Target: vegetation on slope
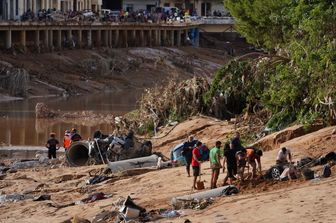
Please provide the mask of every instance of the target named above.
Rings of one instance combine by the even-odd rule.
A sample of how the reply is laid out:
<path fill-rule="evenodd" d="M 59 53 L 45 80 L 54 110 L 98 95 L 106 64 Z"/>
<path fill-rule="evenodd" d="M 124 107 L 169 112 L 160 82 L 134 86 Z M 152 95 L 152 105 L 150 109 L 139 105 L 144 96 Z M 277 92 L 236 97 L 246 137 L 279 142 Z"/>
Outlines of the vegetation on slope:
<path fill-rule="evenodd" d="M 147 92 L 140 104 L 142 117 L 156 116 L 159 123 L 163 124 L 169 119 L 180 120 L 197 112 L 223 119 L 232 117 L 243 112 L 253 112 L 264 111 L 269 119 L 268 127 L 274 130 L 282 128 L 295 121 L 309 125 L 318 119 L 328 123 L 335 120 L 336 115 L 334 103 L 336 92 L 336 2 L 329 0 L 224 0 L 225 6 L 236 19 L 238 31 L 252 44 L 259 48 L 263 48 L 267 52 L 257 58 L 246 57 L 236 58 L 217 71 L 209 87 L 205 87 L 200 93 L 179 101 L 181 94 L 177 92 L 183 86 L 173 84 L 156 92 Z M 188 109 L 188 104 L 192 105 L 194 100 L 201 106 Z M 180 102 L 179 107 L 169 102 Z M 158 98 L 165 98 L 163 105 Z M 151 105 L 150 109 L 142 104 Z M 204 100 L 201 104 L 199 100 Z"/>
<path fill-rule="evenodd" d="M 309 123 L 319 118 L 329 121 L 335 118 L 335 114 L 333 101 L 336 95 L 336 50 L 336 10 L 334 1 L 319 0 L 224 0 L 225 5 L 236 19 L 238 31 L 252 44 L 267 49 L 269 53 L 266 57 L 245 61 L 233 61 L 218 71 L 209 91 L 205 97 L 205 101 L 217 94 L 223 93 L 234 100 L 238 100 L 242 104 L 246 104 L 248 108 L 258 106 L 271 112 L 272 118 L 269 123 L 269 127 L 276 128 L 283 124 L 298 120 L 305 123 Z"/>

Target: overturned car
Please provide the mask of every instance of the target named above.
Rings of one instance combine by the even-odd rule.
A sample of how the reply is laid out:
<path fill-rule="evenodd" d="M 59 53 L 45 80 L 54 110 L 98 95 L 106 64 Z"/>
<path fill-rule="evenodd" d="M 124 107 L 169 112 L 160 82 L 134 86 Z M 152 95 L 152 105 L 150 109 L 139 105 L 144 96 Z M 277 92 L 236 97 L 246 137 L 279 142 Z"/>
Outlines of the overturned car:
<path fill-rule="evenodd" d="M 282 175 L 285 170 L 286 169 L 290 167 L 295 167 L 298 171 L 302 172 L 303 176 L 307 179 L 313 179 L 314 177 L 314 172 L 309 169 L 310 168 L 316 166 L 327 166 L 328 162 L 332 162 L 336 163 L 336 152 L 330 152 L 324 156 L 322 156 L 318 158 L 305 157 L 300 160 L 296 163 L 278 163 L 270 167 L 271 168 L 267 171 L 265 176 L 267 179 L 280 180 Z"/>
<path fill-rule="evenodd" d="M 66 152 L 66 158 L 70 166 L 80 166 L 100 164 L 107 164 L 105 163 L 116 161 L 134 158 L 148 156 L 152 154 L 152 145 L 151 141 L 138 142 L 134 136 L 133 132 L 130 132 L 126 135 L 117 136 L 115 135 L 103 135 L 100 131 L 94 132 L 93 140 L 85 141 L 81 141 L 72 143 Z"/>

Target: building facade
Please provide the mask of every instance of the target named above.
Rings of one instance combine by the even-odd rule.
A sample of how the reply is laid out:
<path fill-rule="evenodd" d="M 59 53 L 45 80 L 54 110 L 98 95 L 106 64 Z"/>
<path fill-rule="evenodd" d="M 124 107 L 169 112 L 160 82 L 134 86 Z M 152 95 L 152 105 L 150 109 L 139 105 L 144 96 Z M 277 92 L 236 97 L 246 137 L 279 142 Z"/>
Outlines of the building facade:
<path fill-rule="evenodd" d="M 222 14 L 226 14 L 227 10 L 224 8 L 224 4 L 222 0 L 161 0 L 160 6 L 165 7 L 174 7 L 188 9 L 192 12 L 193 11 L 195 11 L 198 16 L 209 16 L 213 15 L 216 10 Z"/>
<path fill-rule="evenodd" d="M 36 14 L 39 10 L 48 9 L 55 9 L 58 11 L 64 11 L 64 12 L 72 10 L 76 11 L 80 11 L 85 9 L 89 9 L 95 11 L 100 10 L 102 5 L 102 0 L 0 0 L 0 19 L 5 20 L 20 20 L 21 15 L 30 10 Z"/>
<path fill-rule="evenodd" d="M 135 11 L 140 10 L 146 9 L 147 10 L 151 10 L 151 8 L 154 8 L 160 6 L 160 0 L 112 0 L 114 1 L 108 0 L 103 0 L 102 4 L 104 9 L 119 10 Z"/>
<path fill-rule="evenodd" d="M 124 0 L 123 3 L 123 9 L 129 11 L 134 11 L 138 10 L 143 9 L 150 11 L 153 8 L 159 7 L 160 1 L 156 0 Z"/>
<path fill-rule="evenodd" d="M 222 14 L 225 14 L 227 12 L 224 7 L 223 0 L 112 0 L 114 1 L 108 0 L 103 0 L 102 4 L 104 9 L 119 10 L 136 11 L 142 9 L 149 10 L 154 7 L 175 7 L 179 8 L 188 9 L 191 11 L 195 11 L 197 15 L 202 16 L 208 16 L 213 15 L 214 11 L 218 11 Z"/>

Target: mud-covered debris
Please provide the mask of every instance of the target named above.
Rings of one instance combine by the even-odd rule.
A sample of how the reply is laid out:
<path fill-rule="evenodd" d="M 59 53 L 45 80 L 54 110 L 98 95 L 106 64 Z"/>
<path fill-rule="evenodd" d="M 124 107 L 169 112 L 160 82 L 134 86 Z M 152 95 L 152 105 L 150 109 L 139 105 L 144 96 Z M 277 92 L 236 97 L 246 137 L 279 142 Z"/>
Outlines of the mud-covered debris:
<path fill-rule="evenodd" d="M 36 118 L 42 118 L 40 119 L 47 118 L 53 118 L 57 116 L 58 116 L 57 112 L 50 109 L 48 107 L 45 103 L 37 103 L 35 107 L 35 110 Z"/>

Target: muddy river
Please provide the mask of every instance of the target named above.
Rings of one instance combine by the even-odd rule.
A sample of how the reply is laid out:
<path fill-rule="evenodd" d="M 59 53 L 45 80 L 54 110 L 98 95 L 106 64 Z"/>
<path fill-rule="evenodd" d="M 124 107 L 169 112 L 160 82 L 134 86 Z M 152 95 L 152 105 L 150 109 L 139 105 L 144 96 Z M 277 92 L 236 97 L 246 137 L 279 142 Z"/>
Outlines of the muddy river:
<path fill-rule="evenodd" d="M 32 99 L 22 101 L 0 102 L 0 145 L 10 145 L 43 146 L 48 138 L 50 132 L 55 132 L 58 138 L 62 140 L 65 129 L 77 128 L 84 139 L 92 136 L 93 132 L 99 129 L 100 130 L 107 133 L 111 133 L 112 129 L 109 123 L 105 123 L 103 124 L 75 123 L 70 120 L 65 121 L 45 120 L 37 120 L 35 117 L 35 105 L 39 102 L 45 102 L 51 109 L 65 111 L 69 112 L 74 111 L 85 111 L 89 110 L 101 113 L 108 113 L 118 115 L 123 114 L 136 108 L 136 100 L 142 92 L 121 92 L 117 93 L 107 93 L 84 96 L 78 96 L 66 98 L 61 97 Z"/>

